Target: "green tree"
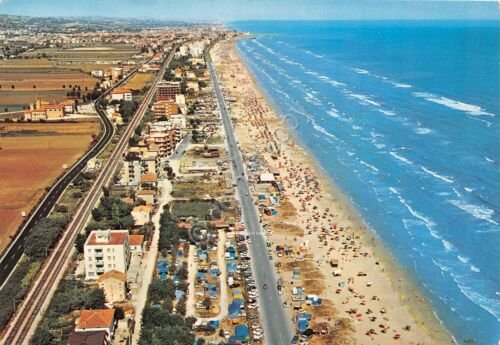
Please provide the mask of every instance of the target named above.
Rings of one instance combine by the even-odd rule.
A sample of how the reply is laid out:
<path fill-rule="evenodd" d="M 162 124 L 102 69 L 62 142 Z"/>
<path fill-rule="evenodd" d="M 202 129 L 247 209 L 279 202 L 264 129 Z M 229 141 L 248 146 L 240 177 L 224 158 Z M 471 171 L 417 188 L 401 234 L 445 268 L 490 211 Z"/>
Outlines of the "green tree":
<path fill-rule="evenodd" d="M 45 328 L 37 328 L 31 340 L 31 345 L 50 345 L 54 339 L 54 337 L 47 328 L 43 327 Z"/>

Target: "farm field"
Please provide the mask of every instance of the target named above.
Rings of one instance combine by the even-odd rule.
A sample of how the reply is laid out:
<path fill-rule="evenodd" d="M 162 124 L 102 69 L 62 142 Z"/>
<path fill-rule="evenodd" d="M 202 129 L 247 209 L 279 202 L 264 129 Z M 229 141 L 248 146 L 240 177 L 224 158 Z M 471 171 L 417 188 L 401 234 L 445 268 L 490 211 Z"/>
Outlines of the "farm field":
<path fill-rule="evenodd" d="M 86 122 L 60 123 L 6 123 L 0 125 L 0 177 L 0 238 L 0 252 L 4 250 L 10 241 L 10 236 L 14 235 L 22 222 L 21 211 L 29 212 L 45 193 L 45 188 L 50 186 L 63 171 L 63 164 L 70 166 L 77 161 L 88 148 L 92 140 L 92 134 L 98 134 L 100 130 L 100 125 L 98 121 L 90 121 Z"/>
<path fill-rule="evenodd" d="M 22 59 L 0 61 L 0 112 L 13 111 L 19 111 L 33 103 L 39 97 L 50 102 L 60 102 L 67 99 L 67 93 L 72 91 L 76 87 L 75 91 L 80 91 L 80 96 L 91 93 L 99 79 L 89 75 L 92 70 L 101 70 L 106 71 L 122 62 L 131 60 L 134 55 L 140 53 L 139 49 L 129 45 L 107 45 L 96 47 L 73 47 L 40 49 L 24 53 Z M 152 78 L 145 76 L 136 80 L 133 85 L 139 89 Z"/>
<path fill-rule="evenodd" d="M 133 90 L 142 90 L 145 86 L 150 84 L 156 75 L 152 73 L 137 73 L 137 74 L 133 76 L 130 80 L 125 83 L 124 88 L 125 88 Z"/>

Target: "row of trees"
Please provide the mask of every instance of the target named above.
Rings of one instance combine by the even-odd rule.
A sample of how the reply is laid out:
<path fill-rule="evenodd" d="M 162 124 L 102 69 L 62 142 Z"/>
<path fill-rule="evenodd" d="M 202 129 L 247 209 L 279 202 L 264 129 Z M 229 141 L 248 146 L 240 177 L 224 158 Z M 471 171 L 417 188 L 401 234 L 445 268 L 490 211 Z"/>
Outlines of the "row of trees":
<path fill-rule="evenodd" d="M 57 289 L 53 297 L 42 322 L 37 329 L 31 341 L 31 345 L 44 345 L 65 344 L 73 328 L 73 323 L 72 319 L 66 318 L 66 315 L 74 311 L 84 309 L 101 309 L 105 308 L 105 298 L 103 290 L 98 288 L 88 288 L 80 281 L 62 280 Z M 123 319 L 123 310 L 117 313 Z M 57 339 L 54 334 L 58 335 Z M 54 333 L 55 330 L 59 331 Z"/>
<path fill-rule="evenodd" d="M 164 280 L 154 279 L 148 290 L 148 302 L 143 312 L 141 336 L 139 341 L 139 345 L 161 345 L 165 344 L 180 345 L 192 345 L 195 340 L 195 335 L 192 329 L 196 319 L 192 317 L 184 318 L 186 311 L 186 301 L 184 297 L 179 300 L 176 305 L 176 313 L 173 313 L 173 302 L 175 299 L 175 290 L 180 289 L 187 292 L 187 285 L 184 280 L 187 279 L 187 269 L 183 266 L 175 270 L 175 262 L 171 262 L 171 270 L 181 277 L 181 282 L 177 286 L 170 277 Z M 160 220 L 160 237 L 159 248 L 163 253 L 168 250 L 177 248 L 180 236 L 180 231 L 177 227 L 168 210 L 165 209 Z M 173 260 L 176 256 L 173 252 L 171 256 Z"/>

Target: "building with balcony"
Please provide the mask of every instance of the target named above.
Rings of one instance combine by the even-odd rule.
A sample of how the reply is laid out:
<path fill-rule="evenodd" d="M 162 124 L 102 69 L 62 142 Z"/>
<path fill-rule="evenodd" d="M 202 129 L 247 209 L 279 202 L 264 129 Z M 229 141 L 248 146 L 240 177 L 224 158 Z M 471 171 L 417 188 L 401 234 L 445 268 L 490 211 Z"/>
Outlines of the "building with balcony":
<path fill-rule="evenodd" d="M 86 241 L 84 247 L 85 271 L 86 280 L 95 280 L 108 271 L 115 270 L 126 274 L 130 260 L 129 235 L 127 230 L 96 230 L 91 232 Z"/>
<path fill-rule="evenodd" d="M 157 85 L 156 96 L 156 100 L 158 101 L 169 100 L 175 100 L 176 94 L 180 94 L 181 92 L 180 87 L 180 83 L 178 82 L 164 81 L 160 81 Z"/>

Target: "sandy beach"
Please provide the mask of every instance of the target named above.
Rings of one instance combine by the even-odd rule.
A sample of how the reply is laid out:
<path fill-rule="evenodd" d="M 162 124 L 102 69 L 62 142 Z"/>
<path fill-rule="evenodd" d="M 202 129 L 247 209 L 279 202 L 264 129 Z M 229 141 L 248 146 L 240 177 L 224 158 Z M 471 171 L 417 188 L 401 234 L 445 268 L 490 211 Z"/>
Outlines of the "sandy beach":
<path fill-rule="evenodd" d="M 367 229 L 347 199 L 320 170 L 313 157 L 289 134 L 285 123 L 273 109 L 240 58 L 235 48 L 235 41 L 224 41 L 214 46 L 212 53 L 223 87 L 232 99 L 231 110 L 241 150 L 248 156 L 258 152 L 265 162 L 262 166 L 271 167 L 280 172 L 276 178 L 285 187 L 276 215 L 263 216 L 262 222 L 269 225 L 268 238 L 280 278 L 284 280 L 283 296 L 291 318 L 294 314 L 293 307 L 298 299 L 292 288 L 301 287 L 305 295 L 317 295 L 323 302 L 317 306 L 304 306 L 304 312 L 312 314 L 311 328 L 328 329 L 328 334 L 312 337 L 311 344 L 451 344 L 452 338 L 436 318 L 430 305 L 413 282 L 397 264 L 384 248 L 373 232 Z M 288 255 L 276 256 L 276 245 L 285 248 Z M 300 276 L 291 276 L 295 268 L 296 274 L 300 269 Z"/>

